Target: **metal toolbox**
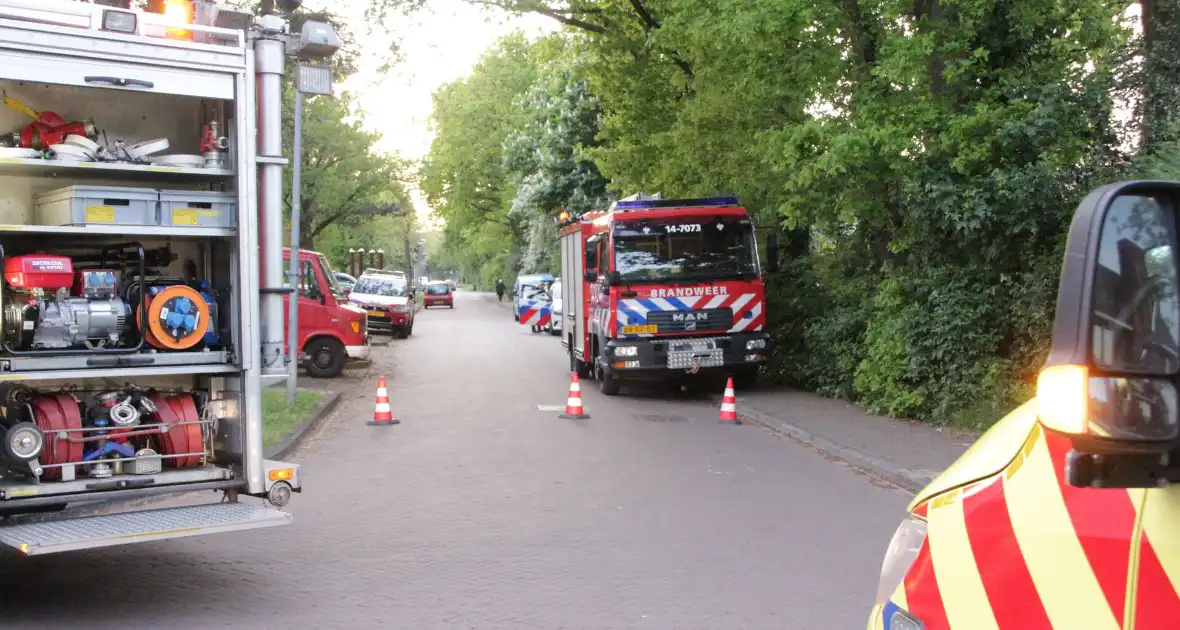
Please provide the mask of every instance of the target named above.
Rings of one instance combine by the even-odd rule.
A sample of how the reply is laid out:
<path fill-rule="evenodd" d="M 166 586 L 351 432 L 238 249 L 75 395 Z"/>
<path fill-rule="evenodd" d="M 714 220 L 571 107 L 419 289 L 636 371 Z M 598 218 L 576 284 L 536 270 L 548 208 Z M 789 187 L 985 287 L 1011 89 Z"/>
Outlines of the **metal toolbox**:
<path fill-rule="evenodd" d="M 154 189 L 128 188 L 78 185 L 59 189 L 37 195 L 35 199 L 35 215 L 37 224 L 78 226 L 110 224 L 115 225 L 158 225 L 159 192 Z"/>
<path fill-rule="evenodd" d="M 178 226 L 224 228 L 236 228 L 237 210 L 236 194 L 228 192 L 190 191 L 184 190 L 159 190 L 160 208 L 160 224 L 166 226 Z"/>

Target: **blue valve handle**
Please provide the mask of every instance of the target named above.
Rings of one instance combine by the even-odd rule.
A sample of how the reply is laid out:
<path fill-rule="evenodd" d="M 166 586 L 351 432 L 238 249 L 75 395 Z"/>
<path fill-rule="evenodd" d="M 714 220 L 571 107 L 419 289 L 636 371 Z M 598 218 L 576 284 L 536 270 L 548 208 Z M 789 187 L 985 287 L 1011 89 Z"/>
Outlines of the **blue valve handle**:
<path fill-rule="evenodd" d="M 114 452 L 129 458 L 134 458 L 135 452 L 133 448 L 125 444 L 114 442 L 106 442 L 84 455 L 83 461 L 90 461 L 101 458 L 103 456 Z"/>

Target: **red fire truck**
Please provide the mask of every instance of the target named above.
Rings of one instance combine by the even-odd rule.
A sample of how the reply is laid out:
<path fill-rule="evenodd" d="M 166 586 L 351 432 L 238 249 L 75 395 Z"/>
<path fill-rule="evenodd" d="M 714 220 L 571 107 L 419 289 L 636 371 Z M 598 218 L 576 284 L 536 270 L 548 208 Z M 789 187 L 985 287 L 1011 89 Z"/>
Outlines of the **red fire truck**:
<path fill-rule="evenodd" d="M 616 395 L 624 379 L 668 380 L 687 374 L 729 374 L 745 386 L 753 382 L 771 347 L 765 328 L 765 294 L 753 222 L 736 197 L 697 199 L 665 199 L 637 195 L 613 203 L 609 209 L 571 218 L 565 211 L 558 218 L 562 268 L 562 300 L 566 304 L 563 346 L 569 351 L 570 369 L 583 377 L 594 376 L 604 394 Z M 776 255 L 769 255 L 768 271 L 773 271 Z"/>

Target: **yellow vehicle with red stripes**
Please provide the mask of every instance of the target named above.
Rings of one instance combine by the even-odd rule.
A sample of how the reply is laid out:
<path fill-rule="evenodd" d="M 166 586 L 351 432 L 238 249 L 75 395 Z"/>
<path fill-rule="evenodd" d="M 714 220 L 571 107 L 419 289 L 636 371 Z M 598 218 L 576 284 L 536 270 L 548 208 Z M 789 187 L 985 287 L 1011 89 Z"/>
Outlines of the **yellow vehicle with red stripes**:
<path fill-rule="evenodd" d="M 1038 379 L 1036 397 L 1004 417 L 913 500 L 886 553 L 868 630 L 1159 630 L 1180 628 L 1180 429 L 1177 379 L 1180 372 L 1180 295 L 1177 234 L 1180 182 L 1136 181 L 1111 184 L 1089 194 L 1077 208 L 1069 233 L 1059 290 L 1051 350 Z"/>

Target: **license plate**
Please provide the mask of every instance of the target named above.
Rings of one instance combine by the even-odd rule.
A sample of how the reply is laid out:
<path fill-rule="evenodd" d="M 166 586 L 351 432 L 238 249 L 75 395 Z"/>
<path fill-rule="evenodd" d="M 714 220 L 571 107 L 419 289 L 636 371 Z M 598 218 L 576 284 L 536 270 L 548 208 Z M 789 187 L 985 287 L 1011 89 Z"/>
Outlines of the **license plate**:
<path fill-rule="evenodd" d="M 637 325 L 635 326 L 624 326 L 622 329 L 622 334 L 654 334 L 658 332 L 658 325 Z"/>
<path fill-rule="evenodd" d="M 383 318 L 387 317 L 388 315 L 382 311 L 370 310 L 366 312 L 371 316 Z"/>
<path fill-rule="evenodd" d="M 679 342 L 671 344 L 673 352 L 709 352 L 715 350 L 715 343 L 711 340 L 704 340 L 702 341 Z"/>

